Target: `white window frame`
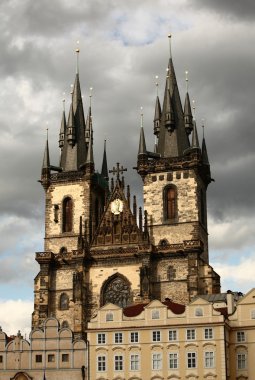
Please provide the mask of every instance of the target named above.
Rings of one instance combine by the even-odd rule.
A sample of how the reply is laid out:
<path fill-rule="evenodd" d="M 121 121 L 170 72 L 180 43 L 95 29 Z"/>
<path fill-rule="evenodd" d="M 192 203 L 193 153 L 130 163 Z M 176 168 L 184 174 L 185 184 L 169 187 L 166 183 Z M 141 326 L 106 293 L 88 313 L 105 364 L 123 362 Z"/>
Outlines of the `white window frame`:
<path fill-rule="evenodd" d="M 205 351 L 204 354 L 204 367 L 207 368 L 214 368 L 215 366 L 215 352 L 213 351 Z"/>
<path fill-rule="evenodd" d="M 153 352 L 155 353 L 152 353 L 152 370 L 161 370 L 162 368 L 162 353 L 157 352 Z"/>
<path fill-rule="evenodd" d="M 186 339 L 190 341 L 191 340 L 193 340 L 193 342 L 196 338 L 196 329 L 192 329 L 194 328 L 190 329 L 187 329 L 186 332 Z"/>
<path fill-rule="evenodd" d="M 106 344 L 106 334 L 104 333 L 98 333 L 97 336 L 97 344 L 101 345 Z M 102 339 L 103 338 L 105 339 Z"/>
<path fill-rule="evenodd" d="M 106 356 L 104 355 L 98 355 L 97 358 L 97 372 L 105 372 L 106 370 Z M 103 366 L 103 370 L 102 368 Z M 100 359 L 102 360 L 99 360 Z"/>
<path fill-rule="evenodd" d="M 195 310 L 195 316 L 198 317 L 202 317 L 204 314 L 203 309 L 201 307 L 197 307 Z"/>
<path fill-rule="evenodd" d="M 121 354 L 118 354 L 114 355 L 114 371 L 124 371 L 124 356 Z M 121 367 L 122 368 L 117 368 L 117 367 Z"/>
<path fill-rule="evenodd" d="M 122 344 L 123 342 L 123 333 L 121 332 L 118 332 L 114 333 L 114 343 L 117 344 Z"/>
<path fill-rule="evenodd" d="M 168 331 L 168 340 L 171 341 L 177 341 L 178 339 L 178 331 L 176 329 L 172 329 Z M 170 338 L 170 334 L 175 335 L 175 338 L 173 339 Z"/>
<path fill-rule="evenodd" d="M 130 343 L 139 343 L 139 332 L 137 331 L 134 331 L 130 332 Z"/>
<path fill-rule="evenodd" d="M 187 354 L 187 368 L 190 369 L 197 368 L 197 352 L 193 351 L 188 351 Z M 189 364 L 189 360 L 191 360 L 190 364 L 192 364 L 190 367 Z M 195 362 L 195 366 L 193 366 L 193 362 L 194 360 Z M 189 357 L 190 356 L 192 357 Z"/>
<path fill-rule="evenodd" d="M 237 368 L 238 370 L 242 370 L 247 368 L 247 354 L 243 352 L 239 352 L 238 354 L 237 352 L 237 358 L 236 356 L 237 362 Z"/>
<path fill-rule="evenodd" d="M 161 340 L 161 331 L 159 330 L 156 330 L 152 331 L 152 341 L 155 342 L 160 342 Z"/>
<path fill-rule="evenodd" d="M 245 332 L 243 331 L 237 331 L 236 334 L 236 341 L 239 343 L 245 342 L 246 340 Z"/>
<path fill-rule="evenodd" d="M 209 340 L 214 339 L 214 329 L 212 327 L 208 327 L 204 329 L 204 338 L 205 340 Z"/>
<path fill-rule="evenodd" d="M 136 353 L 134 353 L 130 355 L 130 371 L 139 371 L 140 369 L 140 355 Z"/>
<path fill-rule="evenodd" d="M 178 369 L 179 365 L 179 361 L 178 352 L 169 352 L 169 357 L 168 355 L 169 361 L 169 369 L 173 370 Z M 172 366 L 171 367 L 171 362 L 174 365 Z M 172 358 L 170 357 L 173 356 Z"/>

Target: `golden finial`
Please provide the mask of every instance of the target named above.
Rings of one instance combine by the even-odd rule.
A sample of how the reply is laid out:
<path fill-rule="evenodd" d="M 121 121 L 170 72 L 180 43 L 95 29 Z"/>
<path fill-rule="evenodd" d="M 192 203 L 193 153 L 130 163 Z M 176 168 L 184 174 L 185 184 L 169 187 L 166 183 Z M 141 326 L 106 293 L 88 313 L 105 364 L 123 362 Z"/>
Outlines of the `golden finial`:
<path fill-rule="evenodd" d="M 159 85 L 158 80 L 159 76 L 157 74 L 155 77 L 156 81 L 155 86 L 156 84 L 156 93 L 158 97 L 158 89 Z"/>
<path fill-rule="evenodd" d="M 172 35 L 170 34 L 168 34 L 169 44 L 169 48 L 170 58 L 172 58 L 172 54 L 171 43 L 171 39 Z"/>
<path fill-rule="evenodd" d="M 141 119 L 141 128 L 143 128 L 143 107 L 142 106 L 140 107 L 141 113 L 140 112 Z"/>
<path fill-rule="evenodd" d="M 79 71 L 79 51 L 80 53 L 79 44 L 79 40 L 76 41 L 77 45 L 75 52 L 76 50 L 76 58 L 77 56 L 76 61 L 76 72 L 78 75 Z"/>
<path fill-rule="evenodd" d="M 74 88 L 73 84 L 70 85 L 71 89 L 70 94 L 73 94 L 73 86 Z"/>
<path fill-rule="evenodd" d="M 89 99 L 90 97 L 89 103 L 90 101 L 90 108 L 91 106 L 91 101 L 92 95 L 93 87 L 90 87 L 89 91 L 90 89 Z"/>
<path fill-rule="evenodd" d="M 188 76 L 188 72 L 186 69 L 185 74 L 186 86 L 186 90 L 188 93 L 188 83 L 189 81 Z"/>

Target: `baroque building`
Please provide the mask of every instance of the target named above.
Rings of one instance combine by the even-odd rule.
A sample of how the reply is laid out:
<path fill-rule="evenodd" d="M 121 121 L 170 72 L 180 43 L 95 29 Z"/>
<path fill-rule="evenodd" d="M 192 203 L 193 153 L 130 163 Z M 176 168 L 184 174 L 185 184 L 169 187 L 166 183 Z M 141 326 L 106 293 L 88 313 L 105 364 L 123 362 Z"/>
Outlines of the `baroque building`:
<path fill-rule="evenodd" d="M 59 146 L 61 150 L 60 162 L 58 166 L 51 165 L 47 140 L 44 155 L 40 181 L 45 191 L 45 251 L 36 253 L 36 259 L 41 268 L 35 279 L 34 291 L 35 297 L 32 324 L 33 328 L 41 327 L 47 317 L 57 317 L 62 327 L 71 327 L 76 337 L 83 337 L 88 322 L 100 307 L 109 302 L 124 307 L 157 299 L 163 301 L 168 298 L 177 303 L 188 304 L 196 295 L 220 293 L 220 278 L 209 264 L 206 197 L 206 190 L 212 180 L 206 146 L 204 137 L 200 148 L 196 124 L 192 115 L 189 95 L 187 91 L 183 110 L 176 78 L 172 57 L 169 58 L 162 109 L 158 95 L 156 99 L 153 131 L 156 138 L 154 153 L 147 151 L 142 119 L 136 170 L 143 180 L 144 206 L 138 208 L 135 196 L 131 199 L 129 186 L 125 186 L 123 174 L 126 169 L 119 165 L 108 171 L 106 149 L 105 145 L 101 173 L 95 170 L 93 150 L 93 130 L 91 104 L 85 118 L 78 69 L 76 74 L 68 118 L 63 113 L 59 137 Z M 109 172 L 113 176 L 109 182 Z"/>

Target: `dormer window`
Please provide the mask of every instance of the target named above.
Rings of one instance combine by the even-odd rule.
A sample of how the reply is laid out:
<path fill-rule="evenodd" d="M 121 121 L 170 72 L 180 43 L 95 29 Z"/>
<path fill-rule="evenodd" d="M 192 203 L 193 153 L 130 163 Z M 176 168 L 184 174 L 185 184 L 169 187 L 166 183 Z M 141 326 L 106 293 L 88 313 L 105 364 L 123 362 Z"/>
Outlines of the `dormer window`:
<path fill-rule="evenodd" d="M 112 312 L 108 312 L 106 315 L 106 321 L 113 321 L 113 313 Z"/>
<path fill-rule="evenodd" d="M 203 309 L 201 308 L 196 308 L 195 311 L 195 315 L 196 317 L 203 316 Z"/>

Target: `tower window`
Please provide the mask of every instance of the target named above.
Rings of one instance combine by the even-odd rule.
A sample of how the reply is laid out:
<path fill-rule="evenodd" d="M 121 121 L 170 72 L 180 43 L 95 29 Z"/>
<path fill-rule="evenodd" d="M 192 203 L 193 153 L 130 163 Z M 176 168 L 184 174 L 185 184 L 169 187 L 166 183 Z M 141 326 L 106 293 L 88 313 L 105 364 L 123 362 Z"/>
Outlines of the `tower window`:
<path fill-rule="evenodd" d="M 170 265 L 169 267 L 168 265 L 167 272 L 167 279 L 170 281 L 174 280 L 176 277 L 176 271 L 174 267 Z"/>
<path fill-rule="evenodd" d="M 68 197 L 64 199 L 63 204 L 63 232 L 70 232 L 72 231 L 73 217 L 73 203 L 71 198 L 69 197 Z"/>
<path fill-rule="evenodd" d="M 165 219 L 168 220 L 172 220 L 176 219 L 177 215 L 177 194 L 176 187 L 172 185 L 167 187 L 166 187 L 164 191 L 164 209 Z"/>
<path fill-rule="evenodd" d="M 69 298 L 67 294 L 66 293 L 62 293 L 60 297 L 60 301 L 59 306 L 60 306 L 60 310 L 65 310 L 69 309 Z"/>

